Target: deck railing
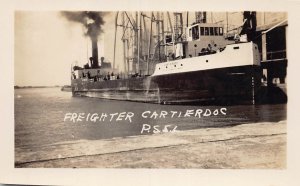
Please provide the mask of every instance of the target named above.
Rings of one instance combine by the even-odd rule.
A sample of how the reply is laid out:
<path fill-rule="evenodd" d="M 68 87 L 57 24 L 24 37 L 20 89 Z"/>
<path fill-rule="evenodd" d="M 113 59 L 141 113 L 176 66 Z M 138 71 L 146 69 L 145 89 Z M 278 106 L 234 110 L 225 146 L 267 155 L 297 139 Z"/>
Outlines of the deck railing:
<path fill-rule="evenodd" d="M 273 51 L 267 52 L 267 60 L 280 59 L 285 59 L 287 58 L 286 51 L 287 50 L 279 50 L 277 51 Z M 262 53 L 260 53 L 261 58 L 262 60 Z"/>

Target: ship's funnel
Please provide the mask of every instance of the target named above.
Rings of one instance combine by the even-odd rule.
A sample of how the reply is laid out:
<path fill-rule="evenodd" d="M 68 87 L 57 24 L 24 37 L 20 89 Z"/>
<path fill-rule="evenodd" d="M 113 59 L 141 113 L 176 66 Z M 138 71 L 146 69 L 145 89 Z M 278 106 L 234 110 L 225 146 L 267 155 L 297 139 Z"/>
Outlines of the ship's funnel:
<path fill-rule="evenodd" d="M 97 39 L 95 38 L 91 38 L 92 44 L 92 56 L 93 60 L 92 64 L 92 68 L 99 68 L 98 57 L 98 52 Z"/>
<path fill-rule="evenodd" d="M 97 68 L 99 67 L 98 60 L 98 49 L 97 45 L 98 39 L 97 39 L 102 32 L 102 25 L 104 24 L 104 20 L 103 18 L 106 13 L 104 12 L 85 11 L 81 11 L 69 12 L 65 11 L 67 12 L 61 12 L 62 15 L 70 21 L 82 24 L 86 29 L 86 31 L 83 35 L 90 37 L 92 44 L 92 51 L 91 68 Z"/>

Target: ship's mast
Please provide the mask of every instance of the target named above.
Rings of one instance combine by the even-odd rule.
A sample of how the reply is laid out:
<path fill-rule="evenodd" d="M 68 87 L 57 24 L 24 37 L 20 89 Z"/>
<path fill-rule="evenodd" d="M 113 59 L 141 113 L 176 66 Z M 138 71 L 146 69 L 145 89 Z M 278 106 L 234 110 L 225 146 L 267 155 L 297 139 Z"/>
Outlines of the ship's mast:
<path fill-rule="evenodd" d="M 143 19 L 142 21 L 143 17 L 143 12 L 140 12 L 139 15 L 139 47 L 140 57 L 143 57 Z M 139 68 L 140 70 L 140 67 Z"/>
<path fill-rule="evenodd" d="M 174 24 L 174 29 L 175 37 L 175 41 L 174 41 L 175 43 L 179 41 L 178 40 L 183 33 L 183 24 L 182 13 L 178 12 L 174 12 L 174 19 L 175 17 Z"/>
<path fill-rule="evenodd" d="M 161 23 L 162 35 L 163 40 L 164 52 L 164 60 L 167 55 L 166 39 L 165 36 L 164 21 L 164 13 L 162 13 Z"/>
<path fill-rule="evenodd" d="M 115 22 L 115 30 L 114 53 L 113 68 L 115 68 L 116 62 L 116 48 L 117 28 L 118 26 L 122 27 L 122 37 L 121 39 L 123 43 L 123 56 L 124 70 L 125 74 L 129 74 L 131 70 L 135 73 L 142 74 L 150 75 L 152 68 L 153 64 L 150 63 L 154 60 L 157 60 L 157 62 L 165 60 L 167 55 L 166 34 L 171 32 L 169 30 L 164 28 L 165 24 L 164 19 L 164 14 L 161 12 L 151 12 L 147 13 L 139 12 L 127 12 L 125 11 L 120 13 L 118 12 L 116 13 Z M 183 32 L 183 26 L 182 13 L 172 14 L 172 20 L 174 16 L 174 20 L 171 21 L 171 13 L 167 12 L 168 19 L 167 24 L 171 30 L 172 36 L 173 53 L 175 53 L 175 48 L 176 40 Z M 149 18 L 150 22 L 146 22 L 145 18 Z M 118 24 L 119 18 L 121 18 L 121 24 Z M 146 62 L 141 65 L 141 61 Z M 162 47 L 164 45 L 163 51 L 161 51 Z M 175 34 L 175 28 L 177 31 Z M 155 32 L 155 35 L 152 33 Z M 140 57 L 144 57 L 143 59 Z"/>
<path fill-rule="evenodd" d="M 186 15 L 186 27 L 190 26 L 189 25 L 189 12 L 187 10 Z"/>
<path fill-rule="evenodd" d="M 228 12 L 226 12 L 226 34 L 228 34 L 228 29 L 229 31 L 228 26 L 228 20 L 229 22 L 228 17 Z"/>
<path fill-rule="evenodd" d="M 150 29 L 148 41 L 148 52 L 147 56 L 148 54 L 147 59 L 147 75 L 149 75 L 149 69 L 150 55 L 151 46 L 152 38 L 152 32 L 153 18 L 153 12 L 151 12 L 150 25 Z"/>
<path fill-rule="evenodd" d="M 170 14 L 171 13 L 167 12 L 168 20 L 172 35 L 172 45 L 173 53 L 175 53 L 175 41 L 174 43 L 175 37 L 175 33 L 173 28 L 172 23 L 170 16 Z"/>
<path fill-rule="evenodd" d="M 141 14 L 143 21 L 144 35 L 144 39 L 146 40 L 142 40 L 143 46 L 142 44 L 142 48 L 145 47 L 144 44 L 149 42 L 146 41 L 148 41 L 147 38 L 148 33 L 147 29 L 146 20 L 145 19 L 146 15 L 143 13 L 141 13 Z M 143 48 L 142 51 L 143 52 L 144 52 Z M 146 53 L 145 56 L 146 58 Z"/>
<path fill-rule="evenodd" d="M 160 17 L 160 12 L 157 12 L 156 20 L 157 32 L 157 38 L 158 52 L 158 60 L 160 63 L 161 59 L 160 46 L 161 45 L 160 40 L 160 25 L 161 21 L 160 19 L 161 15 Z"/>
<path fill-rule="evenodd" d="M 140 47 L 141 31 L 141 25 L 140 12 L 137 12 L 136 22 L 137 26 L 136 30 L 137 28 L 137 68 L 135 73 L 139 73 L 140 71 Z"/>
<path fill-rule="evenodd" d="M 129 52 L 132 53 L 132 56 L 138 56 L 140 55 L 139 48 L 139 24 L 139 20 L 138 22 L 139 16 L 137 12 L 136 15 L 136 19 L 133 19 L 132 15 L 124 11 L 124 12 L 121 13 L 121 24 L 118 24 L 118 18 L 119 12 L 116 13 L 115 22 L 115 29 L 114 48 L 113 69 L 114 69 L 116 62 L 116 46 L 117 28 L 118 26 L 122 27 L 122 31 L 123 31 L 121 39 L 123 44 L 123 58 L 124 70 L 125 74 L 128 74 L 130 69 L 129 64 L 129 60 L 133 61 L 132 62 L 133 67 L 135 67 L 137 62 L 139 65 L 139 57 L 137 58 L 133 57 L 129 58 Z M 136 67 L 132 70 L 136 71 Z"/>
<path fill-rule="evenodd" d="M 115 62 L 116 48 L 116 42 L 117 32 L 118 20 L 118 16 L 119 12 L 117 10 L 115 20 L 115 29 L 114 44 L 114 50 L 113 65 L 113 71 L 115 68 Z"/>
<path fill-rule="evenodd" d="M 122 38 L 123 46 L 123 55 L 124 69 L 124 73 L 127 74 L 126 63 L 126 43 L 125 43 L 126 41 L 124 37 L 125 31 L 126 30 L 125 26 L 126 28 L 125 23 L 125 12 L 122 12 L 122 18 L 123 34 Z"/>

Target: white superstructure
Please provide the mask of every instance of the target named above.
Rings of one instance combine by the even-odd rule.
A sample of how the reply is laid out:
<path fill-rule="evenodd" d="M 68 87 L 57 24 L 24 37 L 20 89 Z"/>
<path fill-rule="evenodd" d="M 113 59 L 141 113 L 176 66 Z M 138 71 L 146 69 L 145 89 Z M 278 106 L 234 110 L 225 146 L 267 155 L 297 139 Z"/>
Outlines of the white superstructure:
<path fill-rule="evenodd" d="M 169 74 L 181 73 L 197 71 L 208 70 L 223 68 L 243 66 L 254 65 L 260 65 L 260 58 L 258 49 L 257 45 L 250 42 L 247 43 L 240 43 L 236 44 L 228 45 L 226 47 L 223 51 L 212 54 L 201 56 L 189 58 L 175 60 L 157 64 L 154 72 L 152 76 L 168 75 Z"/>

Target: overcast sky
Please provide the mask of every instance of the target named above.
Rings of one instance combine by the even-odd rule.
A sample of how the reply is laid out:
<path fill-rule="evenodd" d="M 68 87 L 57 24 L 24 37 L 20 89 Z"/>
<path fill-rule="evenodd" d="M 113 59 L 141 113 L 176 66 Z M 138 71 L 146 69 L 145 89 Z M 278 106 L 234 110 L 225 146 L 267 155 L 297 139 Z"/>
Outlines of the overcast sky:
<path fill-rule="evenodd" d="M 84 29 L 80 24 L 69 22 L 57 12 L 45 12 L 15 11 L 15 85 L 23 86 L 30 85 L 34 86 L 43 85 L 59 85 L 70 84 L 70 76 L 71 64 L 76 62 L 80 65 L 87 62 L 87 56 L 91 56 L 90 41 L 91 40 L 83 35 Z M 105 56 L 108 60 L 112 61 L 112 50 L 114 35 L 114 14 L 110 14 L 105 17 L 104 34 L 99 39 L 99 56 Z M 105 52 L 103 43 L 105 43 L 106 50 Z M 121 57 L 119 54 L 117 57 Z"/>

